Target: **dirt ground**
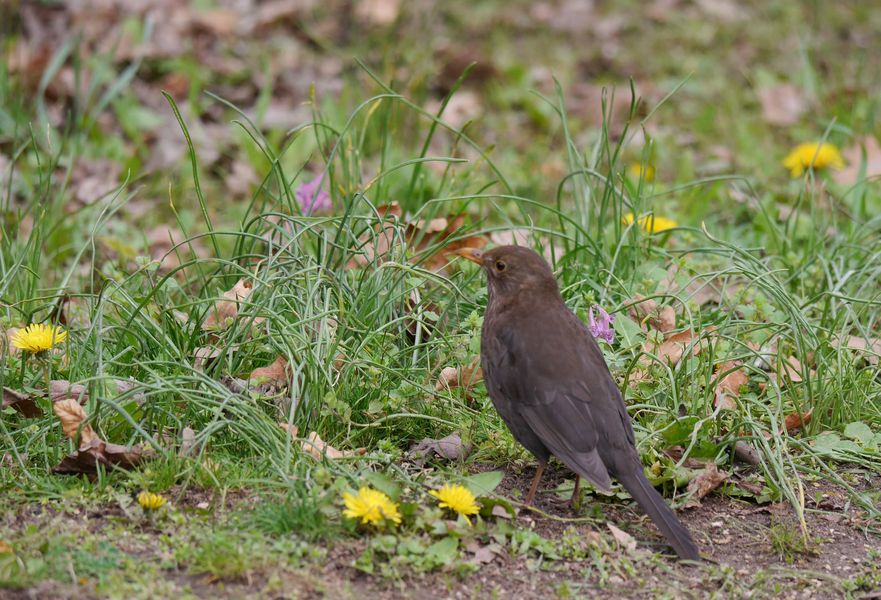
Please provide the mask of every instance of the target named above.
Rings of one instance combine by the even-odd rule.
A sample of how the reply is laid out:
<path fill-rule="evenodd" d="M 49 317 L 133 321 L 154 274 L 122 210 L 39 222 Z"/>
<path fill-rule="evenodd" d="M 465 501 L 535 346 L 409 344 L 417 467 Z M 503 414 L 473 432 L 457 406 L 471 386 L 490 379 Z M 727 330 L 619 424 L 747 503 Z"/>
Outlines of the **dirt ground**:
<path fill-rule="evenodd" d="M 299 569 L 257 569 L 243 578 L 222 579 L 190 574 L 185 567 L 158 571 L 174 589 L 183 590 L 183 597 L 214 598 L 556 598 L 579 597 L 631 598 L 638 594 L 650 598 L 880 598 L 871 585 L 880 581 L 877 556 L 881 555 L 881 536 L 871 530 L 861 511 L 848 504 L 844 491 L 824 482 L 806 484 L 810 543 L 800 547 L 797 521 L 790 507 L 784 504 L 757 505 L 710 494 L 698 508 L 679 510 L 680 516 L 697 540 L 707 561 L 702 565 L 682 564 L 671 555 L 649 520 L 622 501 L 600 501 L 589 495 L 578 515 L 552 490 L 571 474 L 560 468 L 551 468 L 546 474 L 535 506 L 546 515 L 521 511 L 516 520 L 517 527 L 531 529 L 546 539 L 580 536 L 586 540 L 611 539 L 605 522 L 613 523 L 636 539 L 636 549 L 625 550 L 605 541 L 599 562 L 590 558 L 541 560 L 535 556 L 500 551 L 466 575 L 460 570 L 411 573 L 392 579 L 360 572 L 352 565 L 367 545 L 366 539 L 345 538 L 332 542 L 323 561 L 312 562 Z M 27 590 L 0 590 L 0 599 L 96 598 L 92 588 L 46 580 Z M 535 467 L 510 468 L 497 492 L 510 498 L 527 487 Z M 38 524 L 59 516 L 37 503 L 14 518 L 17 527 Z M 99 534 L 112 519 L 121 517 L 118 511 L 103 509 L 82 516 L 90 533 Z M 142 545 L 125 550 L 146 561 L 159 559 Z M 228 506 L 240 508 L 255 499 L 236 495 L 227 498 Z M 195 505 L 207 499 L 196 491 L 184 503 Z M 866 477 L 861 485 L 865 488 L 878 486 L 878 477 Z M 602 503 L 602 518 L 595 512 L 594 501 Z M 164 535 L 158 528 L 153 535 Z"/>

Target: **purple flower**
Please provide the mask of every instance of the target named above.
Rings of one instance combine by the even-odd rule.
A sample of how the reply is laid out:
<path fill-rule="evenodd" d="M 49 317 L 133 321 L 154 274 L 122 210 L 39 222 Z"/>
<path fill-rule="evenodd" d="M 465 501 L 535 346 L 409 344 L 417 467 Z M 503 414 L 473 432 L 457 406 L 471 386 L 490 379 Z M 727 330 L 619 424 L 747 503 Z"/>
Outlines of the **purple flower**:
<path fill-rule="evenodd" d="M 608 314 L 600 305 L 593 305 L 589 310 L 589 331 L 595 338 L 604 340 L 610 344 L 614 341 L 615 334 L 612 326 L 615 316 Z M 594 308 L 598 311 L 598 315 L 595 319 L 594 312 Z"/>
<path fill-rule="evenodd" d="M 320 189 L 324 174 L 320 174 L 312 180 L 301 184 L 297 189 L 295 193 L 296 198 L 299 203 L 304 214 L 329 210 L 332 208 L 330 196 L 328 192 Z"/>

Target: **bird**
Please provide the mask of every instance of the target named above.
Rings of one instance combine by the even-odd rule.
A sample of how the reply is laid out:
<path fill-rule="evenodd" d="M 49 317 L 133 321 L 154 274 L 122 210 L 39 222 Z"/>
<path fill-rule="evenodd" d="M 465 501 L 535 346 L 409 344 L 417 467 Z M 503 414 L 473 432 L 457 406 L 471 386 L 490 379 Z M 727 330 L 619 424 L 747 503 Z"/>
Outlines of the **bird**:
<path fill-rule="evenodd" d="M 615 477 L 655 524 L 681 559 L 700 560 L 699 550 L 690 533 L 645 476 L 641 460 L 636 449 L 633 428 L 619 389 L 611 374 L 598 344 L 588 328 L 565 304 L 552 269 L 541 255 L 524 246 L 500 246 L 487 251 L 471 248 L 456 249 L 453 253 L 480 265 L 487 278 L 488 298 L 481 334 L 481 365 L 488 394 L 494 406 L 515 439 L 537 458 L 538 466 L 524 503 L 530 507 L 549 458 L 553 455 L 577 475 L 572 503 L 577 502 L 580 478 L 585 478 L 598 490 L 609 493 L 611 486 L 611 477 Z"/>

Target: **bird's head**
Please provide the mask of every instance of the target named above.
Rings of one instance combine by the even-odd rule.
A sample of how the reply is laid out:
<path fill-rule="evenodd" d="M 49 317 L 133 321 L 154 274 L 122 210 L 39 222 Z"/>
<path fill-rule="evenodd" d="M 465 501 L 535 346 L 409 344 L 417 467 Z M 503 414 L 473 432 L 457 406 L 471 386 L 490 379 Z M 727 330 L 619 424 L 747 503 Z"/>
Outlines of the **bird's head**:
<path fill-rule="evenodd" d="M 549 265 L 542 256 L 530 249 L 520 246 L 501 246 L 485 252 L 477 249 L 466 248 L 455 251 L 456 254 L 480 265 L 486 273 L 489 292 L 491 297 L 497 294 L 509 295 L 542 291 L 558 291 L 556 280 Z"/>

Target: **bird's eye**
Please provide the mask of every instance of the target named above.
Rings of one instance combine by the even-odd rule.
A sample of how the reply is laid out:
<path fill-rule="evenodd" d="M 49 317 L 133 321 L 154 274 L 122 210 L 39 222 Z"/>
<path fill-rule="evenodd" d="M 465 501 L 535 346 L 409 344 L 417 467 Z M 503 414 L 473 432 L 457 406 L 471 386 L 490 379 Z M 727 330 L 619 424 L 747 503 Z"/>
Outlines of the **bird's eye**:
<path fill-rule="evenodd" d="M 500 272 L 504 271 L 506 268 L 506 264 L 502 261 L 496 261 L 495 266 L 496 270 Z"/>

